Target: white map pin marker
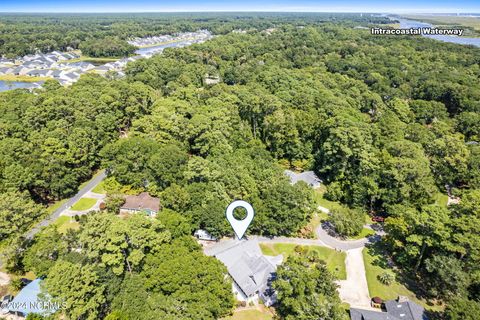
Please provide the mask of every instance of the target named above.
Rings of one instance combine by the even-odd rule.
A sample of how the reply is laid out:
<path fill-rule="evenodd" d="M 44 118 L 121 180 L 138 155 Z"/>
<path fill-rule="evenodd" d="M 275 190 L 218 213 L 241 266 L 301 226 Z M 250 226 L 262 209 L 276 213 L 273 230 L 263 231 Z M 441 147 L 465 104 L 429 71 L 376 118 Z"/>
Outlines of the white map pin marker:
<path fill-rule="evenodd" d="M 233 229 L 239 240 L 241 239 L 252 221 L 254 216 L 254 210 L 252 206 L 248 202 L 241 200 L 236 200 L 229 205 L 226 210 L 226 216 Z M 234 210 L 239 207 L 244 208 L 247 212 L 247 216 L 242 220 L 237 220 L 233 215 Z"/>

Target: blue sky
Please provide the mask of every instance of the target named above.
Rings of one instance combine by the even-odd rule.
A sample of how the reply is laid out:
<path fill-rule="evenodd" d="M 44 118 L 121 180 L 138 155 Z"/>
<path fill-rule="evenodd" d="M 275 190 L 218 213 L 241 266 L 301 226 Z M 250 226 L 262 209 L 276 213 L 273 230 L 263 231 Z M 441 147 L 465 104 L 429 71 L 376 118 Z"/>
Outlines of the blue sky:
<path fill-rule="evenodd" d="M 418 1 L 406 0 L 402 1 L 372 0 L 359 1 L 349 0 L 331 0 L 327 1 L 297 0 L 263 1 L 247 0 L 227 1 L 213 0 L 205 1 L 183 0 L 89 0 L 82 1 L 55 0 L 0 0 L 0 12 L 144 12 L 161 11 L 165 12 L 192 11 L 292 11 L 309 12 L 313 11 L 346 12 L 427 12 L 435 13 L 448 12 L 459 12 L 480 13 L 480 0 L 466 0 L 451 1 L 440 0 Z"/>

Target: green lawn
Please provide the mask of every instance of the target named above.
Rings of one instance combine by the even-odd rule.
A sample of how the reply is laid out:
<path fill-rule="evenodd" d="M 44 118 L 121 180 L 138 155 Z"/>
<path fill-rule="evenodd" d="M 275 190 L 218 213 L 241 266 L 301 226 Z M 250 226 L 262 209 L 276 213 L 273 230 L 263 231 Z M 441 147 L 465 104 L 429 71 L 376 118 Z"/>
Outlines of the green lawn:
<path fill-rule="evenodd" d="M 309 222 L 306 227 L 307 230 L 311 230 L 311 236 L 307 237 L 301 234 L 298 236 L 308 238 L 317 238 L 315 231 L 315 229 L 319 226 L 321 222 L 328 219 L 328 214 L 318 209 L 317 211 Z M 317 204 L 318 205 L 329 209 L 341 206 L 340 203 L 330 201 L 323 198 L 323 195 L 326 191 L 326 187 L 322 184 L 318 189 L 313 190 L 314 194 L 314 198 Z"/>
<path fill-rule="evenodd" d="M 227 320 L 269 320 L 273 319 L 273 318 L 272 314 L 266 311 L 263 312 L 259 310 L 246 309 L 248 310 L 235 311 L 233 315 L 233 316 L 224 319 Z"/>
<path fill-rule="evenodd" d="M 435 204 L 442 206 L 446 207 L 448 203 L 448 195 L 444 194 L 440 192 L 439 192 L 434 195 Z"/>
<path fill-rule="evenodd" d="M 326 208 L 330 210 L 338 209 L 342 207 L 342 205 L 338 202 L 331 201 L 323 198 L 319 198 L 317 201 L 318 205 Z"/>
<path fill-rule="evenodd" d="M 71 208 L 71 210 L 76 211 L 82 211 L 87 210 L 93 207 L 97 201 L 97 199 L 89 198 L 81 198 L 79 201 L 74 204 Z"/>
<path fill-rule="evenodd" d="M 318 205 L 330 210 L 342 208 L 343 205 L 339 202 L 331 201 L 324 198 L 323 196 L 326 191 L 326 188 L 323 184 L 321 187 L 315 190 L 314 197 Z M 308 225 L 314 230 L 319 225 L 321 221 L 328 219 L 328 214 L 324 212 L 320 211 L 317 216 L 314 216 Z M 360 239 L 376 233 L 372 230 L 367 228 L 363 228 L 359 235 L 350 238 L 348 239 L 353 240 Z M 373 223 L 370 216 L 367 214 L 365 214 L 365 224 L 369 224 Z"/>
<path fill-rule="evenodd" d="M 65 234 L 66 233 L 68 229 L 72 229 L 77 230 L 79 229 L 80 225 L 79 223 L 75 221 L 73 217 L 65 216 L 60 216 L 54 223 L 57 228 L 57 231 L 63 234 Z"/>
<path fill-rule="evenodd" d="M 378 279 L 379 275 L 385 272 L 389 272 L 394 275 L 398 276 L 398 273 L 387 265 L 384 257 L 378 254 L 376 254 L 372 248 L 365 248 L 363 251 L 363 255 L 369 292 L 370 296 L 373 297 L 377 296 L 385 300 L 396 299 L 399 295 L 407 297 L 423 306 L 427 309 L 437 311 L 442 309 L 441 307 L 429 305 L 426 301 L 418 299 L 415 294 L 404 285 L 400 283 L 397 278 L 390 286 L 382 284 Z"/>
<path fill-rule="evenodd" d="M 325 247 L 317 246 L 304 246 L 317 252 L 320 258 L 326 262 L 328 268 L 338 279 L 342 280 L 346 279 L 345 260 L 346 256 L 345 252 L 338 252 L 334 250 Z M 297 245 L 288 243 L 276 243 L 272 244 L 268 243 L 261 243 L 260 246 L 263 254 L 271 256 L 275 256 L 283 253 L 284 261 L 289 255 L 293 253 L 294 249 Z"/>
<path fill-rule="evenodd" d="M 55 202 L 47 207 L 47 211 L 49 214 L 52 213 L 68 200 L 69 199 L 64 199 Z M 103 180 L 97 187 L 92 190 L 98 190 L 93 192 L 102 193 L 106 193 L 105 192 L 103 188 Z M 84 187 L 89 183 L 91 179 L 89 179 L 81 184 L 78 188 L 78 190 L 79 190 Z M 97 172 L 92 178 L 98 175 L 101 172 Z M 102 192 L 96 192 L 98 191 L 104 191 Z M 99 189 L 96 188 L 99 187 Z"/>
<path fill-rule="evenodd" d="M 104 181 L 101 181 L 96 187 L 91 190 L 95 193 L 103 194 L 106 194 L 105 186 L 104 185 Z"/>
<path fill-rule="evenodd" d="M 347 238 L 350 240 L 356 240 L 364 238 L 375 234 L 375 231 L 371 229 L 367 228 L 363 228 L 361 232 L 357 235 L 352 237 Z"/>
<path fill-rule="evenodd" d="M 329 215 L 323 212 L 319 211 L 315 212 L 313 216 L 307 225 L 298 233 L 298 237 L 305 238 L 316 239 L 317 235 L 315 231 L 318 227 L 322 221 L 327 220 L 328 216 Z"/>
<path fill-rule="evenodd" d="M 372 221 L 372 217 L 368 214 L 366 212 L 365 217 L 365 222 L 364 222 L 366 225 L 375 223 Z"/>
<path fill-rule="evenodd" d="M 32 76 L 22 75 L 4 74 L 6 75 L 0 75 L 0 81 L 12 82 L 16 81 L 27 82 L 33 82 L 44 81 L 53 79 L 54 78 L 46 77 L 38 77 Z"/>
<path fill-rule="evenodd" d="M 122 58 L 113 58 L 95 57 L 90 57 L 82 55 L 80 58 L 71 59 L 65 62 L 68 63 L 86 62 L 94 64 L 99 63 L 105 63 L 118 61 L 118 60 Z"/>
<path fill-rule="evenodd" d="M 323 185 L 319 188 L 315 189 L 314 194 L 314 198 L 318 205 L 326 208 L 330 210 L 335 209 L 343 207 L 342 206 L 340 202 L 331 201 L 326 199 L 323 197 L 326 191 L 327 191 L 326 187 Z"/>

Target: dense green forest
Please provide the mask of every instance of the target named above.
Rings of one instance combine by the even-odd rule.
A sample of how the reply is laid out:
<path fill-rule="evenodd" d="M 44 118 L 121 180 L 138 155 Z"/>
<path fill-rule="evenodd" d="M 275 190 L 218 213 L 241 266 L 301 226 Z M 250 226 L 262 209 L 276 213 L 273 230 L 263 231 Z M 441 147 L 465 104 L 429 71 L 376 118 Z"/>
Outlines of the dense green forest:
<path fill-rule="evenodd" d="M 277 271 L 277 278 L 273 281 L 273 286 L 278 293 L 278 302 L 276 310 L 281 318 L 286 320 L 305 319 L 313 319 L 348 320 L 349 318 L 341 305 L 333 275 L 329 272 L 324 262 L 316 256 L 314 252 L 310 252 L 298 246 L 294 255 L 289 256 L 285 262 L 281 265 Z"/>
<path fill-rule="evenodd" d="M 134 215 L 127 219 L 123 219 L 111 213 L 85 216 L 78 231 L 71 230 L 65 234 L 59 233 L 55 226 L 50 226 L 34 239 L 26 251 L 22 253 L 21 262 L 18 256 L 13 260 L 20 264 L 12 267 L 34 271 L 37 276 L 46 277 L 43 286 L 54 300 L 64 304 L 63 312 L 70 319 L 149 319 L 215 319 L 230 314 L 234 303 L 231 291 L 231 280 L 225 277 L 226 269 L 217 259 L 205 256 L 198 245 L 190 235 L 190 230 L 179 214 L 163 212 L 157 221 L 141 215 Z"/>
<path fill-rule="evenodd" d="M 79 48 L 81 50 L 82 54 L 91 57 L 124 57 L 134 53 L 136 47 L 132 45 L 125 41 L 115 37 L 105 37 L 107 38 L 95 39 L 89 39 L 84 41 L 80 43 Z"/>
<path fill-rule="evenodd" d="M 221 266 L 199 254 L 195 244 L 184 237 L 200 226 L 217 236 L 233 234 L 224 218 L 224 209 L 231 199 L 241 198 L 251 202 L 257 213 L 249 233 L 269 235 L 294 235 L 310 220 L 314 207 L 311 191 L 305 184 L 290 185 L 278 163 L 297 164 L 316 171 L 328 185 L 327 198 L 344 203 L 353 212 L 368 212 L 386 215 L 384 247 L 395 263 L 421 286 L 421 294 L 447 302 L 446 319 L 461 319 L 462 306 L 479 307 L 480 295 L 480 50 L 421 38 L 395 37 L 372 37 L 367 31 L 336 23 L 299 27 L 300 23 L 283 23 L 272 32 L 230 33 L 188 48 L 165 50 L 164 54 L 128 64 L 126 79 L 110 80 L 88 74 L 69 89 L 50 82 L 33 94 L 19 90 L 0 94 L 0 191 L 6 195 L 1 197 L 0 226 L 24 232 L 41 213 L 41 205 L 73 194 L 79 184 L 100 167 L 109 168 L 111 189 L 126 187 L 134 191 L 146 190 L 159 196 L 169 218 L 153 222 L 133 218 L 120 223 L 110 214 L 88 217 L 76 234 L 61 236 L 47 230 L 37 237 L 22 257 L 11 253 L 10 267 L 47 274 L 46 287 L 53 296 L 75 302 L 75 293 L 48 269 L 71 274 L 72 280 L 102 284 L 102 290 L 92 292 L 89 311 L 73 303 L 66 312 L 72 317 L 94 318 L 113 312 L 121 315 L 157 298 L 146 310 L 165 313 L 165 318 L 189 319 L 196 312 L 205 311 L 197 319 L 211 319 L 229 313 L 234 302 L 226 300 Z M 165 254 L 170 259 L 192 259 L 192 269 L 198 264 L 211 264 L 212 274 L 200 275 L 194 296 L 202 294 L 202 281 L 214 276 L 218 285 L 209 300 L 197 300 L 176 290 L 181 277 L 156 284 L 155 272 L 165 272 L 157 265 Z M 286 262 L 305 277 L 304 282 L 314 287 L 316 274 L 328 280 L 317 294 L 333 296 L 322 303 L 338 302 L 321 263 L 315 261 L 316 269 L 303 272 L 302 257 L 293 257 Z M 285 300 L 278 311 L 283 318 L 292 319 L 316 297 L 302 296 L 302 305 L 294 310 L 288 303 L 288 289 L 288 278 L 296 275 L 280 268 L 279 275 L 286 281 L 276 284 Z M 126 247 L 124 252 L 103 252 L 100 244 L 119 240 L 118 234 L 139 238 L 138 242 L 114 244 Z M 447 207 L 436 200 L 446 192 L 446 184 L 460 202 Z M 222 82 L 211 86 L 205 83 L 205 74 L 218 76 Z M 112 296 L 119 294 L 135 306 L 124 306 Z M 158 247 L 146 247 L 143 240 L 152 238 Z M 194 310 L 180 307 L 187 301 L 195 301 Z M 80 246 L 88 249 L 80 258 L 74 250 Z M 12 239 L 13 232 L 1 232 L 1 239 Z M 13 209 L 21 202 L 27 215 Z M 50 237 L 68 237 L 68 241 L 46 240 Z M 179 245 L 183 255 L 168 250 Z M 172 308 L 157 305 L 170 299 Z M 136 234 L 138 224 L 147 224 Z M 44 250 L 45 257 L 32 254 Z M 332 318 L 339 310 L 331 309 Z"/>
<path fill-rule="evenodd" d="M 92 48 L 92 42 L 100 44 L 104 41 L 107 48 L 111 48 L 112 38 L 118 38 L 118 45 L 127 46 L 126 41 L 119 41 L 137 37 L 144 37 L 207 29 L 216 34 L 226 34 L 236 29 L 248 30 L 253 29 L 263 30 L 284 23 L 292 23 L 297 25 L 312 24 L 319 24 L 329 21 L 337 23 L 362 24 L 377 23 L 390 23 L 387 17 L 361 16 L 359 14 L 307 13 L 238 13 L 154 13 L 80 14 L 11 14 L 3 13 L 0 17 L 0 56 L 14 57 L 34 53 L 38 51 L 46 53 L 55 50 L 65 51 L 69 48 L 79 49 L 82 43 L 87 42 L 84 47 Z M 120 50 L 111 56 L 118 56 L 122 54 Z M 92 52 L 110 51 L 103 48 Z"/>

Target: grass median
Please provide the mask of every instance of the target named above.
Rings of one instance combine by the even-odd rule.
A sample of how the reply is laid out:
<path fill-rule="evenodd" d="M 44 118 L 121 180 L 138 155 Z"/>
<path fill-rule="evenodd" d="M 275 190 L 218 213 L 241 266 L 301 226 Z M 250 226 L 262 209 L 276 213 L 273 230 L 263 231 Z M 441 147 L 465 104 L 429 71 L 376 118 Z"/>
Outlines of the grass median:
<path fill-rule="evenodd" d="M 71 208 L 72 211 L 83 211 L 91 209 L 96 203 L 97 201 L 97 199 L 91 198 L 81 198 L 79 201 L 74 204 Z"/>

